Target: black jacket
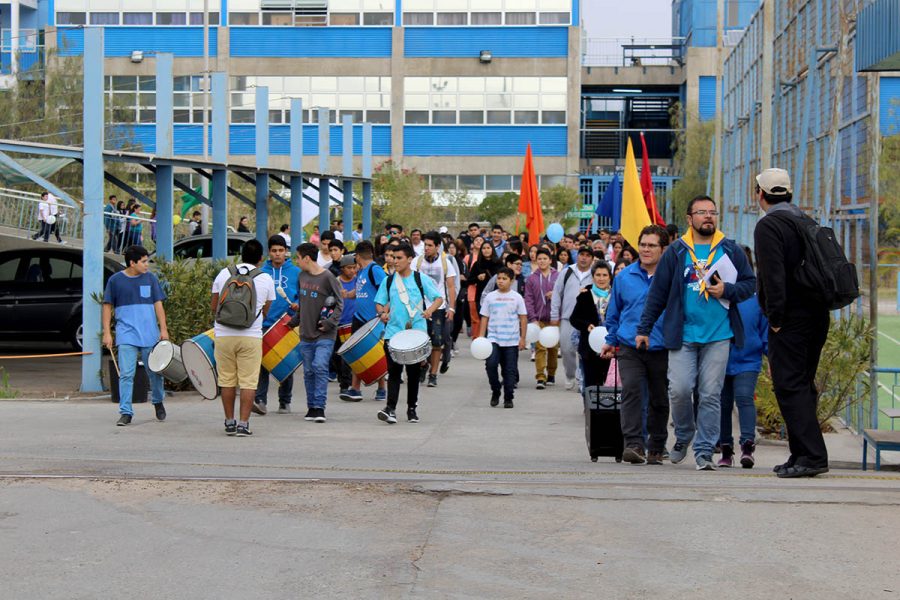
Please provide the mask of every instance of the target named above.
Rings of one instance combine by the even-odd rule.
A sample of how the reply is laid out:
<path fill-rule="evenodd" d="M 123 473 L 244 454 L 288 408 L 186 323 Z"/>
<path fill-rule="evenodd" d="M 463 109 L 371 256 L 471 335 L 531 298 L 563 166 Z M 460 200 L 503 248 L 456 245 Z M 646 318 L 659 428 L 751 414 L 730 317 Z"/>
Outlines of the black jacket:
<path fill-rule="evenodd" d="M 816 315 L 828 311 L 806 289 L 800 286 L 793 274 L 804 257 L 804 245 L 797 228 L 791 223 L 771 213 L 783 211 L 787 214 L 802 215 L 800 209 L 789 203 L 775 204 L 757 224 L 754 233 L 754 239 L 758 276 L 758 297 L 761 308 L 769 321 L 771 327 L 780 327 L 784 324 L 785 318 L 791 315 Z"/>

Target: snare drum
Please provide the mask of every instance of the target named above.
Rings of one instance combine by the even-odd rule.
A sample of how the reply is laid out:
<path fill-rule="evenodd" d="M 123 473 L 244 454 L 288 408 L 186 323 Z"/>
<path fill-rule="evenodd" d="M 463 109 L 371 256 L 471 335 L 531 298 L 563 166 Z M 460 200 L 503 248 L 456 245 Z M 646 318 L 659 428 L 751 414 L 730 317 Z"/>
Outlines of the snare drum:
<path fill-rule="evenodd" d="M 214 330 L 211 329 L 184 342 L 181 347 L 181 355 L 187 374 L 196 390 L 205 398 L 210 400 L 216 398 L 219 392 L 214 351 Z"/>
<path fill-rule="evenodd" d="M 339 325 L 337 332 L 337 339 L 340 345 L 345 343 L 352 335 L 352 323 L 347 323 L 349 324 Z"/>
<path fill-rule="evenodd" d="M 263 351 L 262 366 L 267 370 L 282 384 L 302 363 L 302 356 L 299 349 L 300 338 L 296 330 L 287 326 L 291 318 L 288 314 L 285 314 L 268 329 L 263 337 Z"/>
<path fill-rule="evenodd" d="M 431 341 L 427 332 L 421 330 L 412 329 L 402 331 L 394 335 L 388 342 L 388 350 L 393 361 L 399 364 L 409 365 L 420 363 L 427 359 L 431 355 L 432 349 Z"/>
<path fill-rule="evenodd" d="M 384 330 L 384 325 L 378 317 L 369 321 L 354 333 L 350 337 L 346 342 L 341 345 L 337 352 L 350 367 L 354 374 L 358 376 L 364 385 L 370 385 L 382 379 L 387 373 L 387 362 L 382 337 Z"/>
<path fill-rule="evenodd" d="M 185 380 L 188 376 L 182 360 L 180 347 L 167 340 L 160 340 L 151 351 L 148 358 L 148 366 L 151 371 L 160 375 L 171 382 L 179 383 Z"/>

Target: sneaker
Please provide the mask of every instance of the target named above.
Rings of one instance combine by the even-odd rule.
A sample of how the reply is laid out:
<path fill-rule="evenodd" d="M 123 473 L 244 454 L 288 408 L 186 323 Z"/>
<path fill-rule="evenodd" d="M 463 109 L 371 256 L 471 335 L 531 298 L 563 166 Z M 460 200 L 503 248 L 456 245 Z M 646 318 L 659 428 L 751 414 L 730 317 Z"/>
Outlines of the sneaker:
<path fill-rule="evenodd" d="M 387 408 L 380 410 L 377 414 L 378 419 L 385 422 L 389 424 L 396 424 L 397 422 L 395 411 Z"/>
<path fill-rule="evenodd" d="M 416 408 L 412 407 L 407 409 L 407 416 L 408 422 L 413 423 L 419 423 L 419 418 L 417 414 Z"/>
<path fill-rule="evenodd" d="M 742 452 L 740 460 L 741 466 L 746 469 L 753 468 L 755 461 L 753 454 L 755 450 L 755 442 L 747 440 L 741 444 L 741 450 Z"/>
<path fill-rule="evenodd" d="M 342 397 L 345 401 L 358 402 L 363 400 L 363 397 L 360 391 L 353 388 L 351 388 L 346 391 L 346 397 Z"/>
<path fill-rule="evenodd" d="M 576 382 L 577 381 L 573 378 L 574 379 L 567 379 L 565 383 L 565 389 L 568 390 L 573 390 L 575 386 Z"/>
<path fill-rule="evenodd" d="M 687 444 L 680 442 L 676 442 L 673 447 L 670 454 L 670 460 L 672 464 L 678 464 L 682 462 L 685 458 L 687 453 Z"/>
<path fill-rule="evenodd" d="M 132 421 L 132 415 L 122 414 L 115 425 L 120 426 L 125 426 L 129 425 Z"/>
<path fill-rule="evenodd" d="M 236 425 L 236 433 L 237 437 L 247 437 L 252 435 L 252 431 L 250 431 L 248 426 Z"/>
<path fill-rule="evenodd" d="M 236 422 L 231 422 L 230 424 L 227 420 L 225 423 L 225 431 L 226 435 L 230 436 L 234 436 L 236 433 Z"/>
<path fill-rule="evenodd" d="M 508 399 L 504 401 L 504 403 L 503 407 L 509 409 L 514 408 L 514 404 L 513 399 Z"/>
<path fill-rule="evenodd" d="M 650 451 L 647 453 L 646 464 L 651 465 L 663 465 L 663 453 L 658 451 Z"/>
<path fill-rule="evenodd" d="M 348 400 L 348 388 L 341 388 L 339 392 L 339 398 L 342 400 Z"/>
<path fill-rule="evenodd" d="M 535 350 L 533 350 L 531 351 L 530 360 L 531 362 L 535 362 L 536 358 L 535 357 Z"/>
<path fill-rule="evenodd" d="M 546 383 L 542 380 L 538 380 L 536 384 L 536 389 L 540 390 L 545 389 L 546 385 Z"/>
<path fill-rule="evenodd" d="M 715 471 L 716 467 L 712 460 L 712 457 L 707 455 L 702 455 L 696 458 L 696 470 L 701 471 Z"/>
<path fill-rule="evenodd" d="M 627 462 L 633 464 L 645 464 L 647 461 L 643 448 L 635 446 L 631 447 L 626 447 L 623 452 L 622 458 L 623 462 Z"/>
<path fill-rule="evenodd" d="M 291 413 L 291 409 L 290 404 L 280 403 L 277 412 L 279 414 L 289 414 Z"/>
<path fill-rule="evenodd" d="M 439 373 L 442 374 L 446 374 L 449 369 L 449 362 L 445 363 L 441 363 L 440 367 L 439 368 Z"/>
<path fill-rule="evenodd" d="M 498 391 L 493 391 L 491 396 L 490 403 L 490 407 L 494 407 L 498 406 L 500 397 L 500 392 Z"/>
<path fill-rule="evenodd" d="M 429 374 L 428 376 L 428 380 L 427 387 L 436 387 L 437 385 L 437 375 L 435 374 Z"/>
<path fill-rule="evenodd" d="M 317 408 L 314 415 L 313 420 L 316 423 L 326 423 L 325 408 Z"/>
<path fill-rule="evenodd" d="M 313 420 L 315 416 L 316 412 L 314 408 L 309 408 L 305 416 L 304 415 L 304 420 L 309 421 L 313 421 Z"/>
<path fill-rule="evenodd" d="M 556 382 L 555 381 L 555 376 L 551 375 L 547 377 L 546 384 L 548 386 L 554 386 Z"/>
<path fill-rule="evenodd" d="M 336 382 L 338 378 L 336 373 L 329 372 L 328 377 L 328 381 L 331 382 Z"/>
<path fill-rule="evenodd" d="M 165 408 L 162 402 L 154 404 L 155 414 L 158 421 L 164 421 L 167 415 Z"/>
<path fill-rule="evenodd" d="M 732 445 L 723 444 L 721 447 L 721 456 L 717 462 L 717 466 L 720 467 L 729 468 L 734 466 L 734 453 Z"/>
<path fill-rule="evenodd" d="M 374 399 L 375 401 L 384 402 L 386 401 L 386 390 L 382 389 L 377 389 Z"/>
<path fill-rule="evenodd" d="M 254 401 L 251 409 L 253 413 L 260 415 L 267 415 L 267 408 L 265 404 L 258 402 Z"/>

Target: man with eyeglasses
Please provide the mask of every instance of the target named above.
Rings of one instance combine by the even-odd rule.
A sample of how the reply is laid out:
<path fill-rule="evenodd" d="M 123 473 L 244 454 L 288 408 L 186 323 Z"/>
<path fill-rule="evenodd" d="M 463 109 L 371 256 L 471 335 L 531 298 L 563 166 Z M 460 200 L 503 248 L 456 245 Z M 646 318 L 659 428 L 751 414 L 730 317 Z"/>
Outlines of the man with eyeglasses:
<path fill-rule="evenodd" d="M 739 349 L 744 341 L 743 326 L 737 304 L 753 295 L 756 285 L 756 277 L 741 247 L 717 230 L 718 213 L 715 202 L 709 196 L 701 195 L 690 201 L 687 208 L 687 230 L 662 256 L 649 290 L 634 344 L 639 350 L 648 346 L 650 332 L 662 315 L 664 347 L 669 350 L 668 361 L 669 396 L 676 440 L 670 455 L 673 464 L 682 462 L 692 441 L 697 470 L 716 470 L 712 459 L 720 430 L 720 396 L 732 340 Z M 727 256 L 737 273 L 735 282 L 727 282 L 715 273 L 708 277 L 709 269 Z M 699 393 L 699 403 L 695 420 L 693 398 L 695 387 Z"/>

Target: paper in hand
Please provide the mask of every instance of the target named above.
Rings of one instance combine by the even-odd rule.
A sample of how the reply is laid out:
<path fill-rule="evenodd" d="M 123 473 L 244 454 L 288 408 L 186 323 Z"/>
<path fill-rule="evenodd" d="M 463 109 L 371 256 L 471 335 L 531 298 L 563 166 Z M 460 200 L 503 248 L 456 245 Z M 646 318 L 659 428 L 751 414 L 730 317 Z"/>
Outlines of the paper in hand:
<path fill-rule="evenodd" d="M 731 260 L 727 255 L 722 255 L 712 266 L 708 268 L 703 280 L 709 285 L 711 276 L 715 273 L 722 282 L 734 284 L 737 279 L 737 272 L 736 268 Z M 730 306 L 730 302 L 724 298 L 718 298 L 719 301 L 727 310 Z"/>

